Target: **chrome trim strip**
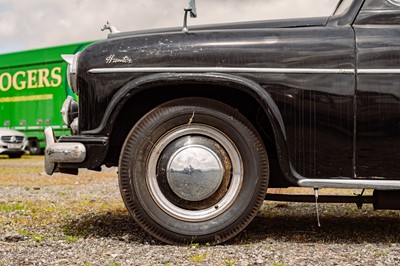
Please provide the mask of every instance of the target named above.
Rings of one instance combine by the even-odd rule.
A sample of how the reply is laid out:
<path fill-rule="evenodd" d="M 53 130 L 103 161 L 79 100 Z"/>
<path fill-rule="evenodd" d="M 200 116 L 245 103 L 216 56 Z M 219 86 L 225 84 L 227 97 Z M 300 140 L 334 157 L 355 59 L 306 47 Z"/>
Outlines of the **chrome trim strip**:
<path fill-rule="evenodd" d="M 356 71 L 353 69 L 324 69 L 302 68 L 249 68 L 227 67 L 150 67 L 148 68 L 100 68 L 90 69 L 88 73 L 96 74 L 119 73 L 146 73 L 169 72 L 185 72 L 187 73 L 204 72 L 237 73 L 274 73 L 297 74 L 355 74 Z M 358 69 L 356 74 L 400 74 L 400 69 Z"/>
<path fill-rule="evenodd" d="M 358 69 L 357 72 L 359 74 L 400 74 L 400 69 Z"/>
<path fill-rule="evenodd" d="M 368 189 L 391 190 L 400 190 L 400 180 L 371 180 L 349 179 L 304 179 L 299 181 L 298 180 L 298 185 L 302 187 L 325 188 L 342 188 L 363 189 Z"/>
<path fill-rule="evenodd" d="M 148 68 L 100 68 L 90 69 L 88 73 L 96 74 L 119 73 L 139 73 L 137 72 L 146 73 L 169 72 L 183 72 L 187 73 L 208 72 L 231 73 L 274 73 L 297 74 L 355 74 L 355 69 L 324 69 L 302 68 L 250 68 L 228 67 L 150 67 Z"/>

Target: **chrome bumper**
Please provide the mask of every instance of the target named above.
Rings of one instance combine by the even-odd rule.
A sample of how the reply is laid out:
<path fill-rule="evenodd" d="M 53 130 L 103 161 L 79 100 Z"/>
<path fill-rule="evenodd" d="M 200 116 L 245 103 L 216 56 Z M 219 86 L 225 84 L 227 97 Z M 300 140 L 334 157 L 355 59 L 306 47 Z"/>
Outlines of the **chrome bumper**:
<path fill-rule="evenodd" d="M 85 160 L 86 156 L 86 150 L 85 146 L 81 143 L 76 142 L 76 143 L 70 142 L 72 143 L 58 143 L 55 137 L 53 129 L 51 127 L 47 127 L 44 132 L 46 140 L 45 159 L 45 170 L 48 175 L 52 175 L 56 171 L 58 163 L 81 163 Z"/>

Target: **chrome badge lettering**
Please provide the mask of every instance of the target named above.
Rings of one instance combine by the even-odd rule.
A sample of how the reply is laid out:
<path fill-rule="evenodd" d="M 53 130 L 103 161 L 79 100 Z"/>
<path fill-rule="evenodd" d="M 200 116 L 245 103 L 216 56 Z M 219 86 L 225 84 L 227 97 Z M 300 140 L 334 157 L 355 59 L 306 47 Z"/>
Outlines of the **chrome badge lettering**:
<path fill-rule="evenodd" d="M 109 55 L 105 60 L 106 64 L 108 64 L 123 63 L 128 64 L 133 62 L 131 58 L 129 56 L 125 56 L 121 58 L 117 58 L 114 53 L 113 55 Z"/>

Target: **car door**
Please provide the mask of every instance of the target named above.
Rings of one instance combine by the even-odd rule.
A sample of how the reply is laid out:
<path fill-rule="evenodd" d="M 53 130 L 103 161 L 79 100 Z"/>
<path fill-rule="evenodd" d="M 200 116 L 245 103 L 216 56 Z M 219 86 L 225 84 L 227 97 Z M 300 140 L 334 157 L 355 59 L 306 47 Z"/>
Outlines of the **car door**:
<path fill-rule="evenodd" d="M 356 96 L 357 100 L 356 115 L 356 177 L 361 178 L 377 178 L 400 179 L 400 60 L 400 0 L 367 0 L 364 4 L 353 25 L 355 30 L 357 47 L 357 87 Z"/>

